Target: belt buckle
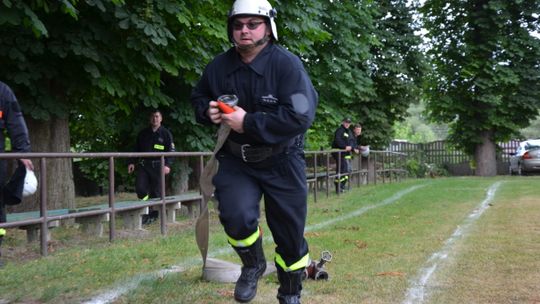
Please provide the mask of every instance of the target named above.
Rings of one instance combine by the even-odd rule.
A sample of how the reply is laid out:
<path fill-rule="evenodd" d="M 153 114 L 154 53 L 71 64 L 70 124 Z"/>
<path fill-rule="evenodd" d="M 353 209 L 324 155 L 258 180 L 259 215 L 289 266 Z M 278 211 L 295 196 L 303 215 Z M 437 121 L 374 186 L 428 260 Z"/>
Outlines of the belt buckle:
<path fill-rule="evenodd" d="M 246 148 L 250 148 L 252 146 L 249 144 L 242 144 L 240 148 L 241 156 L 241 157 L 244 162 L 248 162 L 247 158 L 245 154 L 245 152 Z"/>

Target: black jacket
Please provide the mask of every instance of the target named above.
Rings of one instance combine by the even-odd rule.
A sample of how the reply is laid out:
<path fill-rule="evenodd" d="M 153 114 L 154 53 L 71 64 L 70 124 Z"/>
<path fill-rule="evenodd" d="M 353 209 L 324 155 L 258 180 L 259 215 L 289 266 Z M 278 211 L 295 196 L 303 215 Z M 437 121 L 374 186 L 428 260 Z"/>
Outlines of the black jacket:
<path fill-rule="evenodd" d="M 0 130 L 7 129 L 11 144 L 11 148 L 13 152 L 30 152 L 30 142 L 27 127 L 18 102 L 12 91 L 7 85 L 0 81 Z M 5 152 L 5 137 L 3 132 L 0 132 L 0 152 Z"/>
<path fill-rule="evenodd" d="M 303 135 L 313 122 L 318 101 L 318 96 L 299 58 L 285 49 L 270 42 L 249 65 L 242 62 L 238 53 L 232 48 L 216 57 L 206 68 L 200 80 L 191 95 L 191 102 L 194 108 L 196 120 L 201 123 L 208 124 L 212 123 L 206 115 L 209 102 L 224 94 L 236 94 L 239 99 L 238 106 L 242 107 L 247 113 L 245 117 L 243 127 L 245 132 L 241 134 L 231 131 L 229 139 L 241 144 L 258 144 L 290 146 L 294 143 L 303 147 Z"/>
<path fill-rule="evenodd" d="M 345 149 L 347 145 L 348 146 L 355 146 L 352 144 L 355 139 L 353 132 L 349 129 L 345 128 L 342 124 L 335 132 L 333 141 L 332 148 L 343 149 Z"/>
<path fill-rule="evenodd" d="M 162 126 L 161 126 L 154 132 L 150 126 L 140 131 L 137 137 L 134 152 L 175 152 L 172 135 L 169 130 Z M 165 165 L 170 167 L 172 163 L 172 158 L 165 158 Z M 135 164 L 139 159 L 136 158 L 128 160 L 130 164 Z M 150 158 L 143 158 L 148 160 L 152 158 Z"/>

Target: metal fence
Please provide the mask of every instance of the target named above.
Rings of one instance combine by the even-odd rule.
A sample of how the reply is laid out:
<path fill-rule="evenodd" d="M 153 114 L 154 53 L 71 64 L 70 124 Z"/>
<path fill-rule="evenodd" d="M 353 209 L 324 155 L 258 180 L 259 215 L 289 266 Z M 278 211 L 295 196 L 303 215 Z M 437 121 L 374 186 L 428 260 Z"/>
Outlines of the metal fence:
<path fill-rule="evenodd" d="M 369 156 L 365 157 L 353 154 L 352 161 L 352 170 L 350 173 L 344 172 L 340 172 L 340 167 L 341 155 L 348 152 L 337 150 L 326 150 L 322 151 L 306 151 L 307 179 L 310 190 L 313 193 L 314 201 L 317 202 L 319 193 L 322 192 L 328 197 L 330 193 L 335 191 L 335 181 L 346 175 L 349 177 L 348 187 L 354 186 L 358 187 L 365 184 L 387 183 L 400 180 L 407 177 L 407 172 L 405 166 L 407 154 L 399 152 L 371 150 Z M 337 155 L 337 158 L 332 156 L 332 154 Z"/>
<path fill-rule="evenodd" d="M 406 153 L 411 156 L 416 155 L 420 157 L 422 162 L 428 164 L 434 164 L 446 167 L 451 175 L 470 175 L 474 173 L 470 165 L 472 158 L 463 152 L 456 149 L 445 141 L 436 141 L 428 143 L 412 143 L 400 141 L 392 141 L 388 148 L 389 151 Z M 498 150 L 497 157 L 497 162 L 498 174 L 507 174 L 510 153 L 514 153 L 520 141 L 512 140 L 507 142 L 501 142 L 497 143 Z"/>
<path fill-rule="evenodd" d="M 116 237 L 116 218 L 121 212 L 129 209 L 129 207 L 121 207 L 116 200 L 115 193 L 115 168 L 120 159 L 139 157 L 159 157 L 163 167 L 164 157 L 187 158 L 192 167 L 189 184 L 195 185 L 193 191 L 199 192 L 197 181 L 205 163 L 210 156 L 212 152 L 171 152 L 167 153 L 13 153 L 0 153 L 0 159 L 9 159 L 28 158 L 33 159 L 38 173 L 39 182 L 38 205 L 34 211 L 39 214 L 34 218 L 4 223 L 0 223 L 0 228 L 38 227 L 42 255 L 46 255 L 51 223 L 65 220 L 97 216 L 107 217 L 109 229 L 109 240 L 113 241 Z M 450 168 L 463 166 L 462 172 L 450 172 L 456 175 L 466 175 L 471 170 L 469 165 L 470 157 L 461 152 L 454 149 L 444 141 L 439 141 L 423 144 L 416 144 L 395 141 L 390 144 L 388 149 L 383 151 L 371 150 L 368 158 L 356 154 L 352 159 L 352 172 L 340 172 L 335 168 L 340 168 L 340 158 L 336 161 L 332 154 L 340 155 L 346 151 L 335 150 L 313 151 L 306 151 L 306 173 L 309 192 L 316 203 L 322 193 L 327 197 L 334 192 L 334 181 L 346 175 L 349 179 L 348 187 L 358 187 L 368 184 L 395 182 L 407 177 L 406 163 L 407 159 L 416 155 L 420 155 L 425 163 L 444 165 Z M 46 181 L 48 163 L 53 159 L 91 159 L 93 158 L 108 159 L 108 202 L 105 208 L 94 209 L 90 208 L 73 210 L 63 214 L 56 213 L 48 207 L 47 179 Z M 519 143 L 518 141 L 512 141 L 505 143 L 499 143 L 498 159 L 504 171 L 504 163 L 508 161 L 509 154 L 514 152 Z M 175 203 L 163 195 L 162 198 L 136 205 L 139 207 L 157 207 L 162 214 L 166 214 L 168 204 Z M 166 234 L 166 224 L 165 216 L 160 216 L 161 233 Z M 162 175 L 162 193 L 165 193 L 165 175 Z"/>
<path fill-rule="evenodd" d="M 22 153 L 0 153 L 0 159 L 9 159 L 28 158 L 33 160 L 39 180 L 38 203 L 35 217 L 29 219 L 10 221 L 6 223 L 0 223 L 0 228 L 13 228 L 34 227 L 39 235 L 41 254 L 46 256 L 48 252 L 48 245 L 51 223 L 80 218 L 106 218 L 108 223 L 109 240 L 113 241 L 116 237 L 116 218 L 122 212 L 136 208 L 153 207 L 158 208 L 161 214 L 166 215 L 166 206 L 173 202 L 165 195 L 165 175 L 161 176 L 162 194 L 161 199 L 140 203 L 133 207 L 123 207 L 116 201 L 115 192 L 115 168 L 119 159 L 134 158 L 159 157 L 163 166 L 165 157 L 180 158 L 190 158 L 192 164 L 196 163 L 197 168 L 193 168 L 190 179 L 197 181 L 205 163 L 209 158 L 212 152 L 170 152 L 168 153 Z M 53 159 L 90 159 L 93 158 L 108 159 L 108 201 L 106 206 L 101 208 L 86 208 L 71 210 L 61 214 L 52 210 L 48 207 L 47 178 L 48 163 Z M 355 157 L 352 162 L 353 166 L 352 172 L 348 173 L 336 171 L 339 166 L 331 155 L 335 153 L 341 154 L 345 151 L 331 150 L 325 151 L 306 151 L 307 177 L 310 192 L 316 202 L 320 193 L 325 193 L 329 197 L 335 179 L 347 174 L 350 178 L 349 187 L 356 187 L 371 183 L 399 181 L 407 176 L 405 166 L 406 153 L 387 151 L 372 151 L 368 157 Z M 166 221 L 165 216 L 160 216 L 161 233 L 166 234 Z M 191 189 L 199 193 L 198 184 L 196 189 Z"/>

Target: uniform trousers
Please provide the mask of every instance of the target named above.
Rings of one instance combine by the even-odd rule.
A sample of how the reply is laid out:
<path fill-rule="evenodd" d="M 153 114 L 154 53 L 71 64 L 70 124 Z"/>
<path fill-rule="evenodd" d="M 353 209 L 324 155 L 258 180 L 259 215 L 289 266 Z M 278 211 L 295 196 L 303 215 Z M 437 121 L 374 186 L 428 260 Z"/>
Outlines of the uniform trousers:
<path fill-rule="evenodd" d="M 143 199 L 148 195 L 149 198 L 157 198 L 161 197 L 161 170 L 160 161 L 145 161 L 138 164 L 136 172 L 136 192 L 139 199 Z"/>
<path fill-rule="evenodd" d="M 215 195 L 219 203 L 218 207 L 220 220 L 227 235 L 234 240 L 242 240 L 247 238 L 257 231 L 259 225 L 260 209 L 260 202 L 263 197 L 267 223 L 277 247 L 276 251 L 288 266 L 297 262 L 308 253 L 308 246 L 304 236 L 304 230 L 307 212 L 307 188 L 305 170 L 305 162 L 302 151 L 298 149 L 290 149 L 286 151 L 273 156 L 259 163 L 247 163 L 226 151 L 220 151 L 217 156 L 219 163 L 218 171 L 212 180 L 215 187 Z"/>

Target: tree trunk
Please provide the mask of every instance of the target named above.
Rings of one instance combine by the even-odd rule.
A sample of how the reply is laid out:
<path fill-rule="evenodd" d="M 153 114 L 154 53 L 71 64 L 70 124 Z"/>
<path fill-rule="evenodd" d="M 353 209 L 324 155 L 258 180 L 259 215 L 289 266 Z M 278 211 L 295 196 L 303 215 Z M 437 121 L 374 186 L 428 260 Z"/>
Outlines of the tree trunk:
<path fill-rule="evenodd" d="M 475 176 L 495 176 L 497 173 L 496 150 L 496 146 L 492 139 L 492 131 L 485 131 L 480 134 L 482 142 L 476 146 L 475 151 L 474 157 L 476 165 Z"/>
<path fill-rule="evenodd" d="M 47 172 L 46 180 L 47 188 L 47 209 L 73 208 L 75 204 L 75 196 L 72 166 L 72 159 L 68 158 L 47 158 L 45 161 Z M 32 152 L 70 152 L 70 144 L 69 125 L 67 119 L 52 118 L 48 121 L 35 120 L 29 117 L 25 117 L 28 126 L 30 137 Z M 18 212 L 32 210 L 39 210 L 39 205 L 41 200 L 40 193 L 41 184 L 35 195 L 25 198 L 23 202 L 12 210 Z M 42 168 L 40 168 L 40 159 L 32 159 L 35 169 L 36 175 L 39 179 Z"/>
<path fill-rule="evenodd" d="M 189 187 L 189 177 L 191 172 L 191 168 L 189 166 L 189 162 L 187 158 L 175 158 L 173 166 L 174 171 L 171 175 L 170 180 L 170 189 L 167 189 L 167 193 L 170 195 L 174 195 L 188 191 Z"/>

